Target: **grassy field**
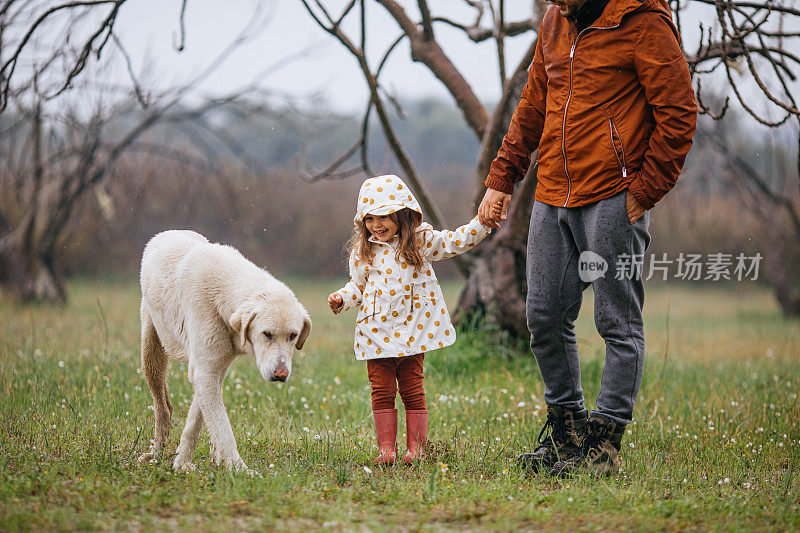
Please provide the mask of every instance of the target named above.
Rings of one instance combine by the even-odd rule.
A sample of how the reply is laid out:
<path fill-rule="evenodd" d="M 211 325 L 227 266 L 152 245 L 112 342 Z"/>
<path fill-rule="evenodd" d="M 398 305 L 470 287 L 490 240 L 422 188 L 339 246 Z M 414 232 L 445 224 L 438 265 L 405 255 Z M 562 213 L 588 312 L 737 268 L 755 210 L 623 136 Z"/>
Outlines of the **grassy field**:
<path fill-rule="evenodd" d="M 150 393 L 138 368 L 138 291 L 134 282 L 75 282 L 70 286 L 71 301 L 64 309 L 19 307 L 0 297 L 0 478 L 0 530 L 173 529 L 366 529 L 370 530 L 465 529 L 792 530 L 800 529 L 800 409 L 800 321 L 782 318 L 769 292 L 753 287 L 650 286 L 646 303 L 647 363 L 641 394 L 624 446 L 625 471 L 608 479 L 577 478 L 566 480 L 521 474 L 512 463 L 519 451 L 532 449 L 544 416 L 543 387 L 534 361 L 523 345 L 490 344 L 486 335 L 464 331 L 456 345 L 426 357 L 426 386 L 435 456 L 420 467 L 371 468 L 375 450 L 365 366 L 352 357 L 353 316 L 335 317 L 326 312 L 325 296 L 336 284 L 295 280 L 291 284 L 312 314 L 315 326 L 305 351 L 297 353 L 290 382 L 282 385 L 263 382 L 253 362 L 243 357 L 234 364 L 225 383 L 225 400 L 242 457 L 263 479 L 234 476 L 209 464 L 207 438 L 202 436 L 196 458 L 197 472 L 174 475 L 169 462 L 139 465 L 135 459 L 146 449 L 154 429 Z M 603 365 L 603 345 L 592 324 L 591 295 L 588 291 L 578 328 L 585 390 L 590 404 L 597 393 Z M 176 412 L 169 447 L 175 449 L 192 394 L 184 365 L 173 363 L 168 384 Z M 459 288 L 448 285 L 445 292 L 452 301 Z"/>

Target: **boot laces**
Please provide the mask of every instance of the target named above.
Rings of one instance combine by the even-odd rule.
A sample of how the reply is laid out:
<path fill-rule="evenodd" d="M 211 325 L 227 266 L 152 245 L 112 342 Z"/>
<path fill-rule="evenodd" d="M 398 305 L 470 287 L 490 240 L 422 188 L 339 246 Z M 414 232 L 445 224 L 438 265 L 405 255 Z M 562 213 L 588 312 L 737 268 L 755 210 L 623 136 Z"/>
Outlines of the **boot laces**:
<path fill-rule="evenodd" d="M 538 439 L 540 445 L 535 449 L 548 448 L 554 445 L 557 447 L 564 444 L 568 440 L 567 429 L 564 417 L 548 413 L 547 421 L 540 432 Z M 549 433 L 545 434 L 548 430 L 549 428 Z"/>
<path fill-rule="evenodd" d="M 583 426 L 582 431 L 584 435 L 581 446 L 580 455 L 583 457 L 591 457 L 599 452 L 604 441 L 608 439 L 612 431 L 612 427 L 598 420 L 590 419 Z"/>

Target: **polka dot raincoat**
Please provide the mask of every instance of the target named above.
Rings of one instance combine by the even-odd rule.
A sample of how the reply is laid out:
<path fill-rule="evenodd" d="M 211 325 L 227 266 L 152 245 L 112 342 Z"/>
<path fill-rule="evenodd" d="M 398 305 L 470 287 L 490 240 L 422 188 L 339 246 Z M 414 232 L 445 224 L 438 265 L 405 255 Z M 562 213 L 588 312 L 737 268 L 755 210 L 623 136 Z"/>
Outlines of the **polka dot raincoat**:
<path fill-rule="evenodd" d="M 451 322 L 440 287 L 430 262 L 451 257 L 470 250 L 491 232 L 490 228 L 481 224 L 477 218 L 453 231 L 436 231 L 425 221 L 417 228 L 417 237 L 424 260 L 423 264 L 417 271 L 397 254 L 398 240 L 397 236 L 384 243 L 373 237 L 369 239 L 371 264 L 365 264 L 352 253 L 349 260 L 350 281 L 337 292 L 345 302 L 342 310 L 358 307 L 354 348 L 358 360 L 393 357 L 402 357 L 449 346 L 455 341 L 455 330 Z M 365 181 L 359 193 L 358 210 L 353 222 L 360 223 L 367 214 L 386 215 L 407 207 L 422 214 L 420 206 L 404 182 L 397 176 L 390 175 L 371 178 Z"/>

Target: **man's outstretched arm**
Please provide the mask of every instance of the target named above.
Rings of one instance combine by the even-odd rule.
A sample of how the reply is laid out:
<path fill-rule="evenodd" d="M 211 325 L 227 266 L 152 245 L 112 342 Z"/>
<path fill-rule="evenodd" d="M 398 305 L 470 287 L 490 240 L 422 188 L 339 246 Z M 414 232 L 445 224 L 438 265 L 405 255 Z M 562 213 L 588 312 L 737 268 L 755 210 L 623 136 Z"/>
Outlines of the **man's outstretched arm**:
<path fill-rule="evenodd" d="M 532 152 L 538 148 L 544 125 L 547 83 L 540 40 L 536 47 L 534 56 L 529 72 L 528 81 L 523 89 L 521 99 L 512 117 L 509 128 L 496 157 L 491 165 L 489 174 L 484 183 L 488 189 L 480 205 L 478 215 L 481 221 L 496 227 L 500 221 L 505 219 L 515 183 L 524 179 L 530 165 Z M 491 205 L 499 201 L 504 202 L 501 217 L 496 220 L 491 213 Z"/>

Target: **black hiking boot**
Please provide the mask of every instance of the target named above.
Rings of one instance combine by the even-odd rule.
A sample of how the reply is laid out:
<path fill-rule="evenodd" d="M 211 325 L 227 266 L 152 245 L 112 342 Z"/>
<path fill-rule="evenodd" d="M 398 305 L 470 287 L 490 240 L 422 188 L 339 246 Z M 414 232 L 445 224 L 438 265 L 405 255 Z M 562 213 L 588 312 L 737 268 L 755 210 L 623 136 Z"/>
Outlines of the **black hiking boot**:
<path fill-rule="evenodd" d="M 551 470 L 551 475 L 569 476 L 581 473 L 590 473 L 598 475 L 608 475 L 618 472 L 623 462 L 619 455 L 622 440 L 626 427 L 616 423 L 603 415 L 592 414 L 578 433 L 581 439 L 579 452 L 567 459 L 558 461 Z"/>
<path fill-rule="evenodd" d="M 588 418 L 588 413 L 585 409 L 573 412 L 558 406 L 547 406 L 547 420 L 538 437 L 539 446 L 531 453 L 522 453 L 517 458 L 517 464 L 523 468 L 534 472 L 543 471 L 550 471 L 559 460 L 567 460 L 580 450 L 580 442 L 579 431 Z M 549 428 L 549 433 L 545 434 Z"/>

